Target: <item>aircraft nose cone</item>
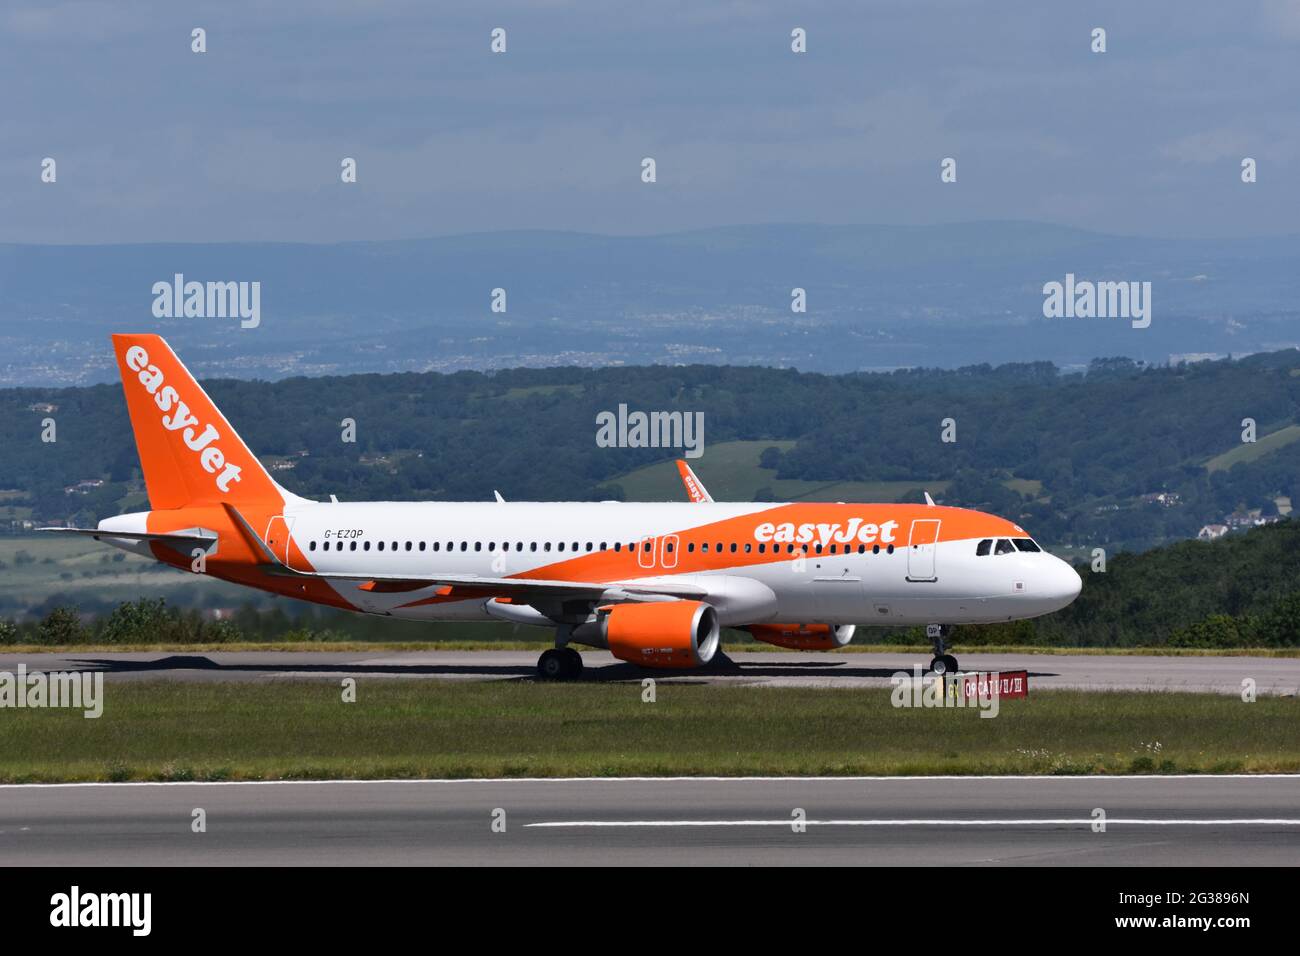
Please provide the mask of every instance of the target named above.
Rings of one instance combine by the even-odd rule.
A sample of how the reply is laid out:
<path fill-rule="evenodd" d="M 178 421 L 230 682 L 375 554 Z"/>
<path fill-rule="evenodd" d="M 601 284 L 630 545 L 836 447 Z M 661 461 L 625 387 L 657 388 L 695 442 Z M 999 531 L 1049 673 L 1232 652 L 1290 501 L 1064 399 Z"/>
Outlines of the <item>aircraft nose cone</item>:
<path fill-rule="evenodd" d="M 1080 594 L 1082 586 L 1082 578 L 1070 564 L 1060 559 L 1054 558 L 1053 572 L 1048 586 L 1053 599 L 1059 601 L 1059 606 L 1064 607 L 1071 603 Z"/>

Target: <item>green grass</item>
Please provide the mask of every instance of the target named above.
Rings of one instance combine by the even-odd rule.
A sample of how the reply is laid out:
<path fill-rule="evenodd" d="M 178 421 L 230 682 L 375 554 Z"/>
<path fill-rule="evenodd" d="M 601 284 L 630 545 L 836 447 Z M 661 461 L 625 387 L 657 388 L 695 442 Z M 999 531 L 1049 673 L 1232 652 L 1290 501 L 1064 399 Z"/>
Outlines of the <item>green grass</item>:
<path fill-rule="evenodd" d="M 65 710 L 6 710 L 0 723 L 0 779 L 5 782 L 611 775 L 806 775 L 972 773 L 1051 774 L 1158 772 L 1300 771 L 1300 702 L 1268 697 L 1248 705 L 1233 697 L 1197 694 L 1050 691 L 1002 703 L 999 717 L 983 720 L 974 709 L 895 709 L 888 689 L 827 690 L 659 684 L 657 703 L 643 703 L 640 683 L 552 685 L 529 682 L 472 683 L 360 679 L 355 704 L 341 703 L 339 686 L 328 682 L 223 683 L 119 682 L 107 684 L 104 715 L 96 721 Z"/>
<path fill-rule="evenodd" d="M 1228 469 L 1240 462 L 1250 462 L 1290 444 L 1300 439 L 1300 424 L 1291 424 L 1258 438 L 1256 442 L 1244 443 L 1210 459 L 1205 466 L 1208 471 L 1213 472 Z"/>
<path fill-rule="evenodd" d="M 0 644 L 0 654 L 157 653 L 268 652 L 336 652 L 359 653 L 470 651 L 530 651 L 538 653 L 554 645 L 550 638 L 533 640 L 511 639 L 476 640 L 459 638 L 416 641 L 364 640 L 342 638 L 335 640 L 301 641 L 242 641 L 219 643 L 181 643 L 171 642 L 119 644 L 89 643 L 72 645 Z M 964 645 L 959 642 L 955 646 L 959 656 L 999 654 L 1112 656 L 1207 657 L 1237 656 L 1269 658 L 1300 658 L 1300 647 L 1249 648 L 1084 647 L 998 644 L 994 645 Z M 910 644 L 852 644 L 829 653 L 844 654 L 922 654 L 927 662 L 932 653 L 930 645 Z M 722 648 L 726 653 L 749 652 L 807 654 L 806 650 L 778 647 L 751 640 L 729 640 L 724 637 Z M 573 645 L 579 652 L 596 653 L 596 649 Z"/>

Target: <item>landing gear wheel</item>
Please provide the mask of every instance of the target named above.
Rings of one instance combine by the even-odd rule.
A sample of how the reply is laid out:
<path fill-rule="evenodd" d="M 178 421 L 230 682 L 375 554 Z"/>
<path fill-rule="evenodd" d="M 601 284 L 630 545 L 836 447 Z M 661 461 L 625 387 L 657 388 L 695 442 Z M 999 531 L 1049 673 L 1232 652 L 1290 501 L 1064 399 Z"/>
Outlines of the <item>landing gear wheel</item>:
<path fill-rule="evenodd" d="M 937 675 L 954 674 L 958 672 L 958 663 L 955 657 L 947 653 L 946 640 L 951 630 L 951 626 L 939 624 L 929 624 L 926 628 L 926 635 L 933 641 L 934 656 L 930 664 L 930 671 Z"/>
<path fill-rule="evenodd" d="M 584 663 L 580 652 L 571 647 L 566 647 L 561 649 L 568 661 L 568 672 L 567 677 L 571 679 L 576 679 L 581 677 L 584 669 Z"/>
<path fill-rule="evenodd" d="M 543 652 L 538 661 L 537 666 L 539 678 L 546 680 L 562 680 L 568 678 L 571 672 L 571 664 L 568 656 L 563 649 L 553 648 Z"/>

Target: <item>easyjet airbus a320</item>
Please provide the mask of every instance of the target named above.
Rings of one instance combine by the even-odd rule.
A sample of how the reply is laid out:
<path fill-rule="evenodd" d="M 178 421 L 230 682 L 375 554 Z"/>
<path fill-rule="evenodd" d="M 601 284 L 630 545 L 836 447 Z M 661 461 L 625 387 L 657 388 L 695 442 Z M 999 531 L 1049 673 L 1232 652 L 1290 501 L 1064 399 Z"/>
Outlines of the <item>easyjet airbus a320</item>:
<path fill-rule="evenodd" d="M 578 676 L 583 665 L 571 642 L 606 648 L 617 658 L 651 668 L 689 668 L 707 664 L 717 652 L 721 626 L 747 629 L 757 640 L 787 647 L 828 650 L 848 644 L 857 625 L 925 625 L 935 644 L 934 671 L 957 669 L 944 643 L 950 625 L 1031 618 L 1064 608 L 1080 593 L 1081 579 L 1069 564 L 1043 551 L 1017 524 L 986 513 L 927 504 L 716 503 L 683 465 L 690 503 L 316 502 L 293 495 L 274 481 L 160 336 L 142 334 L 112 336 L 152 511 L 105 518 L 96 529 L 49 529 L 92 537 L 166 563 L 254 588 L 348 610 L 425 621 L 505 621 L 552 628 L 556 647 L 541 654 L 539 672 L 550 679 Z"/>

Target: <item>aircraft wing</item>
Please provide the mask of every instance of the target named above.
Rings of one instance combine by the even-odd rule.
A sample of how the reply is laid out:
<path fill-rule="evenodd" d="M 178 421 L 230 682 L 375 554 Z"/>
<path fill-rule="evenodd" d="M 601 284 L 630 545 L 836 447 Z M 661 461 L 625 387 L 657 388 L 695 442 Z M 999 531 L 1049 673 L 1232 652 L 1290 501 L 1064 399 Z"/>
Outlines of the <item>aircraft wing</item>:
<path fill-rule="evenodd" d="M 693 503 L 712 503 L 714 500 L 686 462 L 682 459 L 677 459 L 676 465 L 686 490 L 689 500 Z"/>
<path fill-rule="evenodd" d="M 273 573 L 345 581 L 361 581 L 360 589 L 376 593 L 392 593 L 419 590 L 432 587 L 439 589 L 440 596 L 457 597 L 501 596 L 521 599 L 540 596 L 584 598 L 611 600 L 611 592 L 621 592 L 631 598 L 660 595 L 684 599 L 700 599 L 708 596 L 706 589 L 690 584 L 674 582 L 650 583 L 593 582 L 519 578 L 503 578 L 469 575 L 433 575 L 426 577 L 394 576 L 379 576 L 372 574 L 305 573 L 291 570 L 281 564 Z"/>

